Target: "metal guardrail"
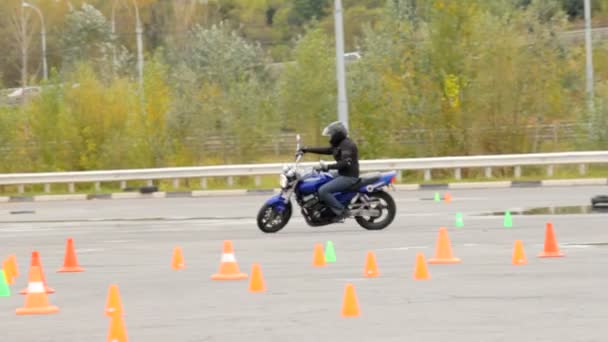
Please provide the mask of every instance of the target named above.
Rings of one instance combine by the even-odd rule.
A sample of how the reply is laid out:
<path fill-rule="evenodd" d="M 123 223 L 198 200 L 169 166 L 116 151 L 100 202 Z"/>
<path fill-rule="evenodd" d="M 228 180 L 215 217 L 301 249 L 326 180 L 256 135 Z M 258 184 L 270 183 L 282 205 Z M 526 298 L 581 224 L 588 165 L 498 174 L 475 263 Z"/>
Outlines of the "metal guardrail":
<path fill-rule="evenodd" d="M 153 180 L 172 179 L 174 188 L 179 187 L 179 180 L 197 178 L 201 179 L 201 188 L 205 189 L 207 185 L 207 179 L 214 177 L 227 177 L 229 186 L 233 184 L 233 177 L 242 176 L 254 176 L 258 186 L 261 182 L 261 175 L 276 175 L 280 173 L 284 164 L 269 164 L 230 165 L 142 169 L 92 171 L 74 172 L 40 173 L 0 174 L 0 185 L 17 185 L 20 193 L 24 193 L 24 185 L 44 184 L 45 192 L 50 192 L 50 184 L 69 184 L 69 191 L 74 192 L 74 183 L 95 183 L 95 187 L 99 190 L 101 182 L 121 182 L 121 187 L 125 188 L 128 181 L 146 181 L 150 186 Z M 493 167 L 514 167 L 515 178 L 521 177 L 521 167 L 526 166 L 547 166 L 547 176 L 553 176 L 553 166 L 558 165 L 578 164 L 580 175 L 586 174 L 586 164 L 608 164 L 608 151 L 588 151 L 580 152 L 492 155 L 421 158 L 370 160 L 360 161 L 362 172 L 385 170 L 424 170 L 425 180 L 431 180 L 431 170 L 438 169 L 453 169 L 455 178 L 461 179 L 461 169 L 476 168 L 484 168 L 486 177 L 491 177 Z M 310 167 L 318 164 L 309 162 L 300 164 L 304 167 Z"/>

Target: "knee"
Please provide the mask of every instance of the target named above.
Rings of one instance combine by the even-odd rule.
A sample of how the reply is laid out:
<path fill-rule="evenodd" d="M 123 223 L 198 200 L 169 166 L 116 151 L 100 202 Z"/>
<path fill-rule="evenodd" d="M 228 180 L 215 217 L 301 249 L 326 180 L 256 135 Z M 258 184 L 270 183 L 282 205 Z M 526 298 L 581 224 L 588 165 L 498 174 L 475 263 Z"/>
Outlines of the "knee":
<path fill-rule="evenodd" d="M 326 186 L 323 186 L 319 188 L 318 193 L 320 197 L 324 197 L 328 195 L 329 193 L 329 191 L 328 191 Z"/>

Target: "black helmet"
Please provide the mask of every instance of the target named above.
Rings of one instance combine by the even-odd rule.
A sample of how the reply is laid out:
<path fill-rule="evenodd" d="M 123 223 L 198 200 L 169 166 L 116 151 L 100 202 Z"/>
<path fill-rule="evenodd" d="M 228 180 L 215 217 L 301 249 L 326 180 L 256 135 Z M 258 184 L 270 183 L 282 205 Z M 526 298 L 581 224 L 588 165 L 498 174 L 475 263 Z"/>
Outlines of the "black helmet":
<path fill-rule="evenodd" d="M 339 121 L 335 121 L 330 124 L 323 129 L 322 135 L 330 137 L 330 143 L 335 146 L 336 146 L 344 139 L 348 136 L 348 131 L 344 124 Z"/>

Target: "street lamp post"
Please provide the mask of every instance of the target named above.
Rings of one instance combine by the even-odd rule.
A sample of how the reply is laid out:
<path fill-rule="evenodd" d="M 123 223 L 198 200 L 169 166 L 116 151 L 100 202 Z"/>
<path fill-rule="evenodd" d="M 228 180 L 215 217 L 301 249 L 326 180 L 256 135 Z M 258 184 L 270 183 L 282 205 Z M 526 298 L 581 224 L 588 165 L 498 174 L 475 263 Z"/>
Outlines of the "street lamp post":
<path fill-rule="evenodd" d="M 135 8 L 136 18 L 136 23 L 137 45 L 138 55 L 137 60 L 138 58 L 137 64 L 139 80 L 140 90 L 143 97 L 143 70 L 144 66 L 143 51 L 143 39 L 142 37 L 143 31 L 141 23 L 137 0 L 133 0 L 133 4 Z"/>
<path fill-rule="evenodd" d="M 335 6 L 334 14 L 335 18 L 335 29 L 336 51 L 336 71 L 338 87 L 338 118 L 348 129 L 348 109 L 346 89 L 345 71 L 344 50 L 343 17 L 342 19 L 342 5 L 341 0 L 335 0 L 334 4 Z"/>
<path fill-rule="evenodd" d="M 589 105 L 590 110 L 593 110 L 594 92 L 594 83 L 593 64 L 593 60 L 592 53 L 593 55 L 592 40 L 591 13 L 591 9 L 590 0 L 584 0 L 585 33 L 586 57 L 586 69 L 587 89 Z"/>
<path fill-rule="evenodd" d="M 45 27 L 44 18 L 41 11 L 36 7 L 26 2 L 23 2 L 22 5 L 25 8 L 31 8 L 35 10 L 38 14 L 40 18 L 41 22 L 41 30 L 42 44 L 43 66 L 43 74 L 44 80 L 48 80 L 47 54 L 46 53 L 46 32 Z"/>
<path fill-rule="evenodd" d="M 111 23 L 111 27 L 112 39 L 116 39 L 116 14 L 117 0 L 112 0 L 112 4 Z M 112 48 L 113 64 L 112 68 L 115 72 L 115 69 L 117 64 L 116 45 L 113 41 Z"/>

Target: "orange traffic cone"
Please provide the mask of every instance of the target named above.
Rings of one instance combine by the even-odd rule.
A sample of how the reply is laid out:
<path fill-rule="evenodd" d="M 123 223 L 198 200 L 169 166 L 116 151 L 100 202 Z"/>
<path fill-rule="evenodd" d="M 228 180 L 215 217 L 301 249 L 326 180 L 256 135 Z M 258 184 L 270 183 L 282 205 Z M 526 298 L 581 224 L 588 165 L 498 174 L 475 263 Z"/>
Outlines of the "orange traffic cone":
<path fill-rule="evenodd" d="M 326 266 L 325 256 L 324 253 L 323 244 L 318 243 L 320 244 L 315 244 L 314 248 L 313 259 L 313 266 L 316 267 L 322 267 Z"/>
<path fill-rule="evenodd" d="M 354 286 L 349 282 L 345 287 L 342 308 L 341 313 L 342 317 L 356 317 L 360 316 L 360 310 Z"/>
<path fill-rule="evenodd" d="M 40 270 L 42 281 L 44 285 L 46 293 L 50 294 L 55 292 L 55 290 L 47 285 L 46 279 L 44 273 L 40 258 L 40 255 L 38 251 L 33 251 L 32 254 L 31 260 L 31 264 L 30 268 L 33 267 L 38 267 Z M 27 294 L 28 288 L 26 288 L 21 291 L 20 290 L 20 294 Z"/>
<path fill-rule="evenodd" d="M 123 316 L 124 312 L 119 290 L 118 285 L 112 284 L 109 288 L 104 313 L 106 316 L 111 317 L 117 315 Z"/>
<path fill-rule="evenodd" d="M 13 285 L 15 276 L 14 277 L 13 269 L 11 263 L 9 259 L 5 259 L 2 263 L 2 267 L 0 268 L 5 271 L 5 275 L 6 281 L 8 285 Z"/>
<path fill-rule="evenodd" d="M 66 249 L 64 259 L 64 264 L 62 268 L 57 271 L 58 273 L 75 272 L 82 272 L 85 270 L 78 265 L 77 257 L 75 252 L 74 243 L 72 238 L 67 238 Z"/>
<path fill-rule="evenodd" d="M 120 315 L 113 315 L 110 320 L 109 331 L 108 330 L 107 342 L 128 342 L 128 338 L 124 321 L 123 317 Z"/>
<path fill-rule="evenodd" d="M 448 192 L 446 192 L 445 196 L 444 194 L 444 199 L 446 203 L 450 203 L 452 201 L 452 197 L 450 193 Z"/>
<path fill-rule="evenodd" d="M 12 254 L 13 255 L 9 255 L 8 259 L 10 264 L 12 274 L 14 278 L 16 278 L 20 275 L 18 266 L 17 261 L 16 255 Z"/>
<path fill-rule="evenodd" d="M 256 263 L 255 262 L 252 266 L 251 273 L 251 277 L 249 287 L 249 291 L 252 292 L 262 292 L 266 291 L 265 282 L 262 273 L 260 265 Z"/>
<path fill-rule="evenodd" d="M 174 248 L 172 260 L 172 269 L 177 270 L 183 269 L 185 268 L 185 264 L 183 254 L 181 247 L 178 246 L 174 247 Z"/>
<path fill-rule="evenodd" d="M 542 258 L 553 257 L 563 257 L 564 255 L 559 249 L 554 232 L 552 223 L 546 223 L 546 231 L 544 245 L 544 250 L 537 256 Z"/>
<path fill-rule="evenodd" d="M 424 254 L 422 253 L 417 253 L 416 257 L 416 261 L 414 273 L 414 280 L 426 280 L 430 279 L 430 276 L 427 265 L 425 261 Z"/>
<path fill-rule="evenodd" d="M 525 265 L 527 262 L 522 241 L 520 240 L 516 240 L 515 242 L 512 259 L 512 264 L 515 265 Z"/>
<path fill-rule="evenodd" d="M 30 269 L 28 289 L 25 299 L 25 303 L 24 307 L 16 309 L 16 315 L 22 315 L 47 314 L 55 313 L 59 311 L 58 307 L 49 304 L 47 295 L 45 291 L 41 270 L 38 266 L 34 266 Z"/>
<path fill-rule="evenodd" d="M 240 272 L 238 264 L 235 257 L 232 241 L 226 239 L 223 244 L 223 252 L 219 269 L 218 273 L 211 276 L 211 279 L 216 280 L 238 280 L 247 278 L 247 274 Z"/>
<path fill-rule="evenodd" d="M 435 257 L 428 260 L 428 264 L 450 264 L 459 263 L 462 261 L 460 259 L 453 256 L 451 245 L 447 230 L 444 226 L 439 229 L 439 233 L 436 245 Z"/>
<path fill-rule="evenodd" d="M 375 255 L 373 251 L 368 251 L 367 253 L 365 266 L 364 273 L 364 277 L 377 277 L 381 274 L 380 273 L 377 266 L 376 259 Z"/>

